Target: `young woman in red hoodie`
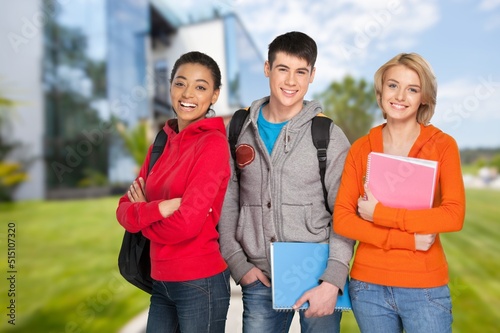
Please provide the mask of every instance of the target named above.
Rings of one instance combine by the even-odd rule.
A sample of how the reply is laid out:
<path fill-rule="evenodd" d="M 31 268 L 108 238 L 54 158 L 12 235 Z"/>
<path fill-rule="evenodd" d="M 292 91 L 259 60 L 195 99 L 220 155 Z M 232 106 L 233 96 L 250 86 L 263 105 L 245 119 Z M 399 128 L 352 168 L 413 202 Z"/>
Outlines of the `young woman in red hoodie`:
<path fill-rule="evenodd" d="M 463 225 L 465 210 L 465 195 L 458 148 L 454 139 L 429 123 L 436 105 L 437 85 L 433 72 L 427 62 L 416 53 L 398 55 L 382 66 L 375 74 L 375 86 L 377 101 L 387 122 L 371 129 L 370 133 L 353 144 L 347 157 L 334 211 L 334 230 L 339 234 L 359 241 L 351 273 L 350 293 L 355 317 L 362 332 L 417 332 L 436 333 L 451 332 L 452 310 L 448 280 L 448 268 L 439 233 L 458 231 Z M 368 155 L 371 151 L 382 153 L 433 160 L 438 162 L 437 181 L 432 208 L 415 210 L 389 207 L 381 204 L 365 185 Z"/>
<path fill-rule="evenodd" d="M 146 332 L 224 332 L 230 294 L 229 271 L 219 249 L 217 225 L 228 181 L 230 176 L 228 144 L 222 117 L 208 117 L 213 111 L 210 106 L 218 100 L 221 83 L 221 74 L 218 66 L 212 58 L 200 52 L 189 52 L 179 58 L 172 69 L 170 95 L 177 119 L 168 120 L 163 129 L 169 137 L 163 153 L 148 173 L 148 168 L 151 148 L 137 178 L 130 187 L 129 191 L 120 199 L 116 214 L 119 222 L 129 232 L 140 232 L 151 241 L 151 275 L 154 280 Z"/>

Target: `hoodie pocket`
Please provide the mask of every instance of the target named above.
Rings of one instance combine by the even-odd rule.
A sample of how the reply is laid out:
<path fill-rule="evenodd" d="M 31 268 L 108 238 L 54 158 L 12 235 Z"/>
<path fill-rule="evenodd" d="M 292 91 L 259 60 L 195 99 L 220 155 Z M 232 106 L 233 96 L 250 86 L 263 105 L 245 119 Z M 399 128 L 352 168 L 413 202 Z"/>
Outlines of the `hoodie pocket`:
<path fill-rule="evenodd" d="M 329 238 L 329 226 L 321 221 L 314 221 L 312 216 L 313 204 L 303 204 L 299 205 L 295 204 L 282 204 L 283 235 L 286 241 L 315 242 L 322 241 Z"/>
<path fill-rule="evenodd" d="M 254 206 L 244 205 L 241 207 L 236 234 L 236 238 L 249 258 L 256 259 L 266 259 L 266 249 L 262 216 L 262 207 L 257 205 Z"/>

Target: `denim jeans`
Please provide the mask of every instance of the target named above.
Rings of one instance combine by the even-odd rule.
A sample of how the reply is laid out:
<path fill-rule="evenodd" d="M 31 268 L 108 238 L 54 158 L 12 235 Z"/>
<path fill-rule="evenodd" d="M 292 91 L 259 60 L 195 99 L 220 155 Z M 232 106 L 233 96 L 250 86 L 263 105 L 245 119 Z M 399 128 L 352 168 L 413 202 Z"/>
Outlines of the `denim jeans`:
<path fill-rule="evenodd" d="M 434 288 L 403 288 L 382 286 L 351 279 L 349 289 L 354 315 L 362 333 L 388 333 L 399 332 L 414 333 L 418 332 L 427 333 L 444 333 L 453 331 L 451 327 L 453 319 L 450 292 L 447 285 Z"/>
<path fill-rule="evenodd" d="M 189 281 L 179 282 L 174 282 L 154 281 L 147 325 L 147 333 L 153 333 L 197 332 L 223 333 L 225 330 L 226 319 L 230 300 L 230 274 L 228 268 L 225 271 L 212 277 Z"/>
<path fill-rule="evenodd" d="M 242 287 L 244 312 L 243 310 L 243 333 L 285 333 L 289 331 L 295 311 L 277 311 L 272 309 L 272 289 L 267 287 L 258 280 L 250 284 Z M 301 332 L 318 333 L 326 332 L 331 333 L 336 333 L 340 332 L 340 321 L 343 313 L 336 311 L 331 315 L 318 318 L 306 318 L 303 311 L 299 311 L 300 317 Z"/>

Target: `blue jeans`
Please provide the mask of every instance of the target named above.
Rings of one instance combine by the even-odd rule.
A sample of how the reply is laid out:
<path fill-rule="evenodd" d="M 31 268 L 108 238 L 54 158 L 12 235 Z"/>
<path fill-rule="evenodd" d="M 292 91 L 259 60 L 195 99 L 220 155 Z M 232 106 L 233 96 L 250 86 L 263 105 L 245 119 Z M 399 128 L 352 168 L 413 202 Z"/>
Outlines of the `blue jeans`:
<path fill-rule="evenodd" d="M 228 268 L 224 272 L 208 278 L 181 282 L 174 282 L 154 281 L 147 325 L 147 333 L 153 333 L 197 332 L 223 333 L 225 330 L 226 319 L 230 300 L 230 274 Z"/>
<path fill-rule="evenodd" d="M 419 332 L 426 333 L 444 333 L 453 331 L 451 327 L 453 319 L 450 292 L 447 285 L 434 288 L 407 288 L 389 287 L 373 284 L 351 279 L 349 288 L 354 314 L 361 332 L 380 333 L 404 332 L 411 333 Z"/>
<path fill-rule="evenodd" d="M 243 310 L 243 333 L 288 333 L 295 311 L 277 311 L 272 309 L 272 289 L 267 287 L 258 280 L 248 285 L 242 286 L 244 312 Z M 340 320 L 343 313 L 336 311 L 331 315 L 318 318 L 306 318 L 303 311 L 299 311 L 300 317 L 301 333 L 311 332 L 320 333 L 325 332 L 332 333 L 336 333 L 340 332 Z"/>

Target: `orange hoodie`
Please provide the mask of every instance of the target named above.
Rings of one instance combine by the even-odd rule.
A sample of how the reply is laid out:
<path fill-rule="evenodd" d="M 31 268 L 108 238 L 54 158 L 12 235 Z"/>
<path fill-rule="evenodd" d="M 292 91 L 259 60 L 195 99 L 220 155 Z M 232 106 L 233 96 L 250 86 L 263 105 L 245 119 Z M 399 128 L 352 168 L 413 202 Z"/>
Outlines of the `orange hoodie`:
<path fill-rule="evenodd" d="M 439 233 L 457 231 L 462 228 L 465 214 L 465 195 L 458 148 L 454 139 L 432 125 L 426 126 L 421 125 L 421 131 L 408 156 L 438 161 L 437 185 L 432 209 L 414 210 L 387 207 L 378 202 L 373 215 L 373 223 L 360 218 L 357 214 L 357 200 L 364 192 L 363 181 L 366 174 L 367 160 L 369 152 L 383 152 L 382 129 L 385 124 L 372 128 L 369 134 L 356 141 L 352 146 L 346 159 L 340 187 L 334 209 L 334 229 L 336 233 L 359 241 L 351 274 L 352 278 L 370 283 L 389 286 L 415 288 L 438 287 L 448 283 L 448 266 L 439 237 Z M 438 233 L 435 242 L 428 251 L 416 251 L 414 233 L 425 234 Z"/>

